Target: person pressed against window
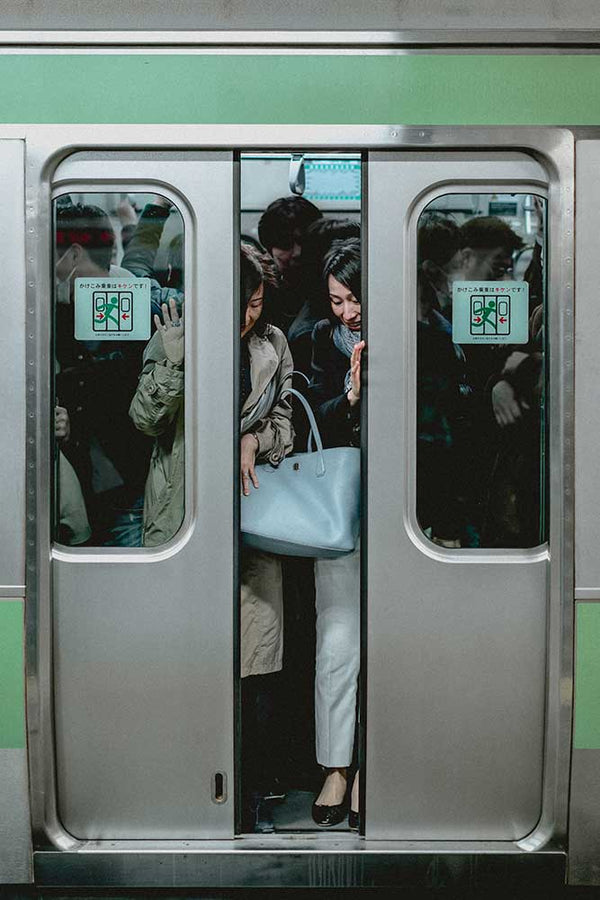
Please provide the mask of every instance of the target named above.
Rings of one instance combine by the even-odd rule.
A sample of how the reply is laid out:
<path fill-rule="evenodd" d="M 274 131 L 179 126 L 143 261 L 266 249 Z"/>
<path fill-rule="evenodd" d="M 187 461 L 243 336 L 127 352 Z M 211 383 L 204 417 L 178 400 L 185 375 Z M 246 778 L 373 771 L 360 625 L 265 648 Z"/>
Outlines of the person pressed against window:
<path fill-rule="evenodd" d="M 93 532 L 89 542 L 95 545 L 139 546 L 141 538 L 141 512 L 144 480 L 151 443 L 133 428 L 127 414 L 129 403 L 135 391 L 142 350 L 137 342 L 104 341 L 100 342 L 76 341 L 74 335 L 75 278 L 101 279 L 111 275 L 111 265 L 115 236 L 109 217 L 100 207 L 69 203 L 56 206 L 56 264 L 55 345 L 56 367 L 55 388 L 60 407 L 66 410 L 70 424 L 70 436 L 61 443 L 62 451 L 71 464 L 80 483 Z"/>

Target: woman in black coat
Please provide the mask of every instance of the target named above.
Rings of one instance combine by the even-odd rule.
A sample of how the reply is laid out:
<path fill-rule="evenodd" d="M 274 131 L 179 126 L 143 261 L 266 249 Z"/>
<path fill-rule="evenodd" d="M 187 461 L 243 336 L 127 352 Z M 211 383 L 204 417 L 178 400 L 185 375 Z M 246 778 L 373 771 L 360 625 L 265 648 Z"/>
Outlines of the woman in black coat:
<path fill-rule="evenodd" d="M 325 768 L 326 775 L 323 787 L 312 808 L 314 822 L 325 827 L 335 825 L 342 821 L 348 811 L 348 794 L 351 793 L 350 827 L 358 827 L 358 781 L 356 777 L 349 793 L 348 769 L 352 761 L 356 716 L 357 683 L 360 661 L 360 554 L 358 546 L 352 553 L 333 559 L 315 559 L 317 639 L 315 686 L 316 753 L 318 762 Z M 357 238 L 344 241 L 335 241 L 325 259 L 324 276 L 328 287 L 331 317 L 317 323 L 313 332 L 312 380 L 309 391 L 325 447 L 360 446 L 361 355 L 365 345 L 361 337 L 360 242 Z"/>

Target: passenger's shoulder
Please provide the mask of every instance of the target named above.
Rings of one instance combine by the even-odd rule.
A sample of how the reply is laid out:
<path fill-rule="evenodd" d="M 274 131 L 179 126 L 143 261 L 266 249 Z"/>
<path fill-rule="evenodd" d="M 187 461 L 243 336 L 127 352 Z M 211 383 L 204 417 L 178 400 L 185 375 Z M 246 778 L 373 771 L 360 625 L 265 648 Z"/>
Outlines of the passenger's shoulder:
<path fill-rule="evenodd" d="M 266 329 L 265 336 L 280 353 L 287 347 L 287 340 L 285 335 L 282 330 L 273 324 L 269 324 Z"/>
<path fill-rule="evenodd" d="M 316 323 L 313 329 L 312 336 L 313 342 L 317 345 L 324 346 L 330 342 L 332 337 L 332 325 L 329 319 L 322 319 Z"/>

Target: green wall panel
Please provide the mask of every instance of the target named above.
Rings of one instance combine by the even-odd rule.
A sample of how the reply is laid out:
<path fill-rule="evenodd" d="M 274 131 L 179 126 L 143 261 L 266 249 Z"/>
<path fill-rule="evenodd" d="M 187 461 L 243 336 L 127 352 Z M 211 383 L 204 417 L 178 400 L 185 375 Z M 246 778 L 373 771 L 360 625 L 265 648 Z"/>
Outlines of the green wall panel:
<path fill-rule="evenodd" d="M 0 748 L 7 749 L 23 748 L 25 746 L 24 687 L 23 626 L 23 603 L 19 601 L 0 601 Z"/>
<path fill-rule="evenodd" d="M 575 703 L 574 744 L 575 749 L 600 749 L 600 603 L 587 603 L 579 601 L 576 606 Z"/>
<path fill-rule="evenodd" d="M 334 55 L 106 54 L 58 53 L 0 55 L 0 121 L 7 123 L 126 123 L 241 123 L 488 124 L 600 124 L 600 55 L 504 55 L 432 54 L 387 56 L 377 55 Z"/>

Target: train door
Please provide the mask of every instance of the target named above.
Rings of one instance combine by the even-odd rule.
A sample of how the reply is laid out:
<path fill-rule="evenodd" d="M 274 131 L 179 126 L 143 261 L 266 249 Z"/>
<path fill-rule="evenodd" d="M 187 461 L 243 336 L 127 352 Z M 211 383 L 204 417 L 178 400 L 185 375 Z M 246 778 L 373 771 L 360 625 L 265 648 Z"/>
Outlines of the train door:
<path fill-rule="evenodd" d="M 546 176 L 540 164 L 518 153 L 372 153 L 369 158 L 368 221 L 368 392 L 366 586 L 367 647 L 365 833 L 368 838 L 422 840 L 519 840 L 534 830 L 542 810 L 548 614 L 547 474 L 543 308 L 545 285 L 543 272 Z M 490 393 L 496 381 L 505 379 L 518 403 L 513 423 L 492 416 Z M 478 240 L 464 232 L 469 222 L 506 231 L 509 239 Z M 472 413 L 476 393 L 487 397 L 487 411 Z M 533 346 L 528 321 L 535 310 L 538 326 Z M 516 384 L 529 366 L 528 388 Z M 519 259 L 524 245 L 530 245 L 529 260 Z"/>
<path fill-rule="evenodd" d="M 211 838 L 233 836 L 233 694 L 234 592 L 233 473 L 234 436 L 233 411 L 233 169 L 231 153 L 137 153 L 75 154 L 59 165 L 53 183 L 55 289 L 53 354 L 56 454 L 52 565 L 53 619 L 53 685 L 58 819 L 66 831 L 78 839 Z M 171 356 L 144 349 L 158 328 L 180 336 L 186 334 Z M 147 502 L 153 507 L 153 529 L 142 522 L 144 485 L 150 469 Z M 143 209 L 134 241 L 126 243 Z"/>

